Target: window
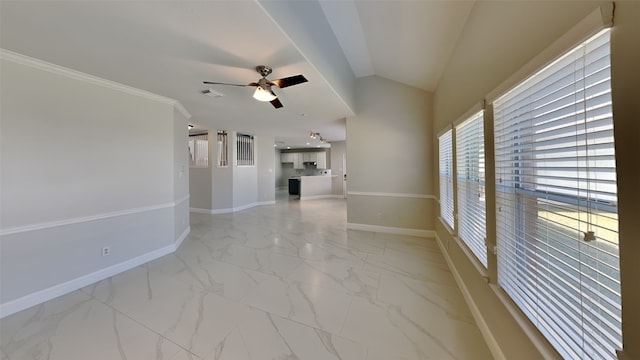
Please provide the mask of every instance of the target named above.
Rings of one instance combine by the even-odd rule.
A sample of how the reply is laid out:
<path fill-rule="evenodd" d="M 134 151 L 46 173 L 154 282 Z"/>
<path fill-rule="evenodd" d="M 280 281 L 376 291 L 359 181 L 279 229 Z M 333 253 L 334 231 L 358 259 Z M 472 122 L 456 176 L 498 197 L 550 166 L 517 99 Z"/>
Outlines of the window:
<path fill-rule="evenodd" d="M 237 134 L 237 166 L 252 166 L 255 164 L 254 159 L 254 137 L 250 135 Z"/>
<path fill-rule="evenodd" d="M 487 267 L 487 254 L 485 242 L 486 232 L 485 177 L 484 152 L 484 112 L 480 111 L 456 127 L 456 145 L 457 183 L 458 190 L 457 194 L 458 208 L 458 235 L 467 245 L 484 266 Z"/>
<path fill-rule="evenodd" d="M 188 143 L 190 156 L 190 167 L 208 167 L 208 134 L 203 134 L 201 135 L 190 135 Z"/>
<path fill-rule="evenodd" d="M 227 141 L 228 135 L 226 131 L 217 131 L 217 167 L 228 167 L 228 146 Z"/>
<path fill-rule="evenodd" d="M 452 137 L 452 130 L 449 130 L 440 136 L 439 137 L 439 147 L 440 199 L 441 218 L 453 229 L 454 227 L 454 210 L 453 187 L 453 160 Z"/>
<path fill-rule="evenodd" d="M 498 279 L 501 286 L 561 354 L 567 359 L 616 359 L 614 350 L 621 348 L 621 312 L 616 179 L 610 80 L 609 31 L 605 30 L 574 49 L 494 102 L 497 211 Z"/>

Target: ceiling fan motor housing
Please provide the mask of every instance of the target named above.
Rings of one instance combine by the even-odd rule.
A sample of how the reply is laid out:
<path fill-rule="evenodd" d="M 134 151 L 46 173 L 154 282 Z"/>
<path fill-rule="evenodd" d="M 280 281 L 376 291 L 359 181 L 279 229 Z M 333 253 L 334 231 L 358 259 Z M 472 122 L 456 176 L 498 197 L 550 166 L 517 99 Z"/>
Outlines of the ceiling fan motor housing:
<path fill-rule="evenodd" d="M 254 82 L 247 84 L 238 84 L 219 82 L 204 81 L 203 84 L 223 85 L 244 87 L 251 86 L 257 87 L 254 96 L 257 100 L 270 102 L 275 108 L 279 108 L 283 107 L 282 103 L 277 99 L 277 95 L 272 91 L 272 86 L 275 86 L 281 89 L 287 87 L 307 82 L 308 80 L 302 75 L 296 75 L 274 80 L 272 81 L 265 78 L 272 73 L 272 68 L 265 65 L 259 65 L 254 69 L 263 77 L 257 81 L 259 82 Z M 206 95 L 213 91 L 209 89 L 201 92 Z"/>
<path fill-rule="evenodd" d="M 272 68 L 268 66 L 263 65 L 259 65 L 257 66 L 256 67 L 256 71 L 262 75 L 262 77 L 265 77 L 272 73 Z"/>

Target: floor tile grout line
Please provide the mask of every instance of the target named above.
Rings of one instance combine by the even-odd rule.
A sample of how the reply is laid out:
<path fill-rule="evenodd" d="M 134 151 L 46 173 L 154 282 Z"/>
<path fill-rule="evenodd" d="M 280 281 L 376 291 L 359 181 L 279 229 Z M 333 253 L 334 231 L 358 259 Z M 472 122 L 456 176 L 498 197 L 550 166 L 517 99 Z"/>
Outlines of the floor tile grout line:
<path fill-rule="evenodd" d="M 79 289 L 91 298 L 100 303 L 106 306 L 115 312 L 118 313 L 127 318 L 154 334 L 162 338 L 175 345 L 179 348 L 172 356 L 168 358 L 169 360 L 176 356 L 180 352 L 180 348 L 181 349 L 191 354 L 197 358 L 202 359 L 196 354 L 195 354 L 189 349 L 184 348 L 183 346 L 177 343 L 163 334 L 159 333 L 145 324 L 138 320 L 123 312 L 119 310 L 113 306 L 97 298 L 92 294 L 86 293 L 83 289 Z M 103 281 L 110 279 L 110 278 L 102 280 Z"/>

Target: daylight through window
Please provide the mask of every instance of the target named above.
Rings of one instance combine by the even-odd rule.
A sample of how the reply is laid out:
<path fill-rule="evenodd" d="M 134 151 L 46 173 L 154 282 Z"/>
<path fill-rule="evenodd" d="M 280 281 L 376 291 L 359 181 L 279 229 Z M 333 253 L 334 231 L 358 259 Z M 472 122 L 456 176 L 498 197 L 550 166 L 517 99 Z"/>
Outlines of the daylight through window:
<path fill-rule="evenodd" d="M 485 167 L 484 146 L 484 111 L 480 111 L 467 119 L 455 128 L 456 134 L 456 149 L 458 220 L 458 235 L 467 245 L 484 266 L 487 267 L 487 252 L 485 243 L 486 231 Z"/>
<path fill-rule="evenodd" d="M 440 199 L 441 218 L 453 229 L 454 225 L 453 170 L 452 130 L 449 130 L 440 136 L 439 137 L 439 165 Z"/>
<path fill-rule="evenodd" d="M 617 359 L 613 349 L 621 349 L 621 310 L 616 179 L 610 75 L 610 32 L 605 30 L 574 49 L 494 102 L 498 265 L 498 281 L 500 285 L 560 353 L 567 359 Z"/>
<path fill-rule="evenodd" d="M 208 167 L 208 134 L 203 134 L 201 135 L 193 135 L 189 136 L 188 144 L 190 157 L 190 167 Z"/>

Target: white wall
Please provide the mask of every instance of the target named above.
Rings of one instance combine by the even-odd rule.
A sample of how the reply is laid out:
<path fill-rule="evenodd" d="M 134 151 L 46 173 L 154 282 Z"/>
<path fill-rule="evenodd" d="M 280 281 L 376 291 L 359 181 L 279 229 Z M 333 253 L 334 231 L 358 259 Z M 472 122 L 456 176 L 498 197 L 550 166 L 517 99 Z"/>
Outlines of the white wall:
<path fill-rule="evenodd" d="M 216 166 L 217 156 L 217 131 L 208 131 L 208 145 L 209 167 L 189 167 L 189 175 L 190 208 L 195 209 L 208 210 L 212 209 L 213 195 L 213 189 L 212 184 Z"/>
<path fill-rule="evenodd" d="M 173 170 L 174 194 L 173 199 L 174 205 L 174 238 L 182 241 L 190 230 L 190 206 L 189 187 L 190 181 L 189 174 L 188 133 L 187 123 L 191 115 L 185 114 L 186 110 L 180 112 L 178 108 L 174 108 L 173 115 Z M 181 244 L 177 243 L 178 247 Z"/>
<path fill-rule="evenodd" d="M 211 208 L 215 212 L 227 212 L 234 208 L 233 194 L 233 169 L 235 165 L 235 139 L 232 132 L 225 129 L 210 130 L 210 134 L 217 134 L 217 130 L 224 130 L 228 132 L 227 144 L 228 148 L 228 167 L 216 167 L 215 160 L 210 169 L 212 176 L 209 185 L 212 197 Z M 218 154 L 216 140 L 210 140 L 210 148 L 212 159 L 218 159 Z"/>
<path fill-rule="evenodd" d="M 595 9 L 602 2 L 572 1 L 539 1 L 505 2 L 483 1 L 476 3 L 457 47 L 435 93 L 434 133 L 439 132 L 470 108 Z M 640 256 L 640 246 L 636 236 L 640 231 L 640 194 L 637 190 L 638 173 L 637 168 L 640 111 L 637 99 L 637 88 L 640 78 L 638 67 L 640 63 L 640 3 L 631 1 L 617 1 L 612 36 L 612 74 L 614 118 L 618 180 L 620 242 L 622 283 L 624 359 L 640 359 L 640 344 L 637 340 L 640 333 L 640 271 L 637 260 Z M 477 309 L 506 359 L 544 359 L 542 352 L 555 353 L 540 336 L 529 337 L 470 260 L 459 245 L 440 223 L 436 221 L 436 231 L 444 246 L 445 253 L 453 262 L 455 271 L 459 274 Z M 493 196 L 488 192 L 487 230 L 489 242 L 496 242 L 490 232 L 495 232 L 495 216 L 489 207 Z M 435 135 L 431 137 L 434 152 L 433 182 L 438 189 L 437 160 L 437 139 Z M 490 279 L 495 283 L 495 256 L 489 255 Z M 489 150 L 486 163 L 488 176 L 494 169 Z"/>
<path fill-rule="evenodd" d="M 433 230 L 433 212 L 434 202 L 432 186 L 433 156 L 430 142 L 424 140 L 432 138 L 432 94 L 421 90 L 378 77 L 367 77 L 358 80 L 356 87 L 357 106 L 360 111 L 357 116 L 347 119 L 346 123 L 347 127 L 348 201 L 347 215 L 349 224 L 353 224 L 420 231 Z"/>
<path fill-rule="evenodd" d="M 1 63 L 1 179 L 0 296 L 2 315 L 39 302 L 99 279 L 114 269 L 129 266 L 172 251 L 188 231 L 188 214 L 186 207 L 188 175 L 180 174 L 186 162 L 186 139 L 181 138 L 187 125 L 186 115 L 177 116 L 174 112 L 175 101 L 3 51 Z M 111 246 L 111 255 L 103 258 L 100 250 L 105 246 Z"/>
<path fill-rule="evenodd" d="M 280 163 L 281 155 L 281 151 L 278 149 L 274 149 L 274 161 L 276 162 L 275 167 L 275 187 L 278 187 L 285 186 L 284 182 L 285 182 L 282 171 L 282 164 Z"/>
<path fill-rule="evenodd" d="M 257 165 L 257 184 L 258 188 L 257 195 L 257 202 L 262 203 L 275 201 L 275 190 L 276 168 L 280 168 L 280 160 L 279 156 L 276 158 L 273 144 L 275 140 L 273 137 L 260 136 L 256 138 L 256 149 L 257 153 L 256 157 Z"/>
<path fill-rule="evenodd" d="M 257 200 L 258 189 L 257 170 L 257 166 L 236 166 L 235 161 L 231 161 L 233 173 L 233 186 L 231 190 L 233 194 L 233 208 L 243 208 L 255 204 Z M 233 159 L 237 159 L 236 137 L 237 133 L 232 131 L 231 142 L 232 150 L 230 153 Z M 254 152 L 255 150 L 255 143 L 254 145 Z"/>
<path fill-rule="evenodd" d="M 343 185 L 343 177 L 345 173 L 346 169 L 343 168 L 343 156 L 346 156 L 346 141 L 336 141 L 331 143 L 330 159 L 331 163 L 331 174 L 333 175 L 332 182 L 332 195 L 344 196 Z"/>
<path fill-rule="evenodd" d="M 229 167 L 216 167 L 217 152 L 216 137 L 217 130 L 210 130 L 209 135 L 210 167 L 206 168 L 190 168 L 191 195 L 190 206 L 193 211 L 208 213 L 225 213 L 237 211 L 258 205 L 275 201 L 275 165 L 275 154 L 273 145 L 274 141 L 273 137 L 255 137 L 256 166 L 236 166 L 236 132 L 228 131 L 228 145 Z"/>

